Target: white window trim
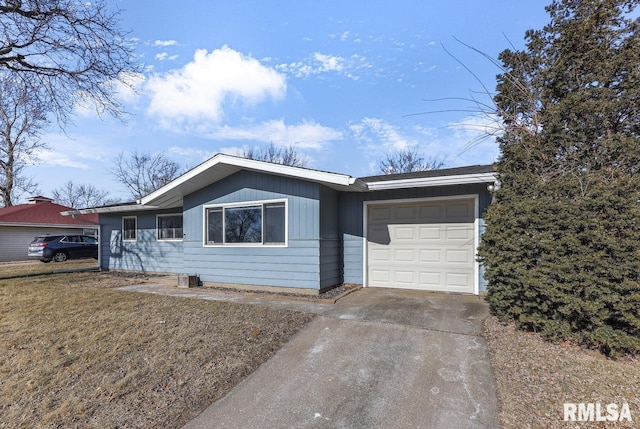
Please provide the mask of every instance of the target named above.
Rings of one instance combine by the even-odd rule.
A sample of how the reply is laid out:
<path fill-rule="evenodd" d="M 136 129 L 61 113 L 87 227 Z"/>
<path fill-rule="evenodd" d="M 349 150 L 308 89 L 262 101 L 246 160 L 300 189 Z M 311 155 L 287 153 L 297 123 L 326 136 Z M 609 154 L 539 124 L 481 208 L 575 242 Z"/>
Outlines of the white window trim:
<path fill-rule="evenodd" d="M 136 242 L 137 240 L 138 232 L 137 223 L 137 216 L 123 216 L 122 219 L 122 241 L 125 242 Z M 126 239 L 125 236 L 125 229 L 124 225 L 125 219 L 135 219 L 135 239 Z"/>
<path fill-rule="evenodd" d="M 184 237 L 184 218 L 183 213 L 166 213 L 164 214 L 157 214 L 156 217 L 156 240 L 159 241 L 183 241 Z M 172 239 L 164 238 L 160 238 L 159 235 L 159 218 L 162 217 L 168 217 L 171 216 L 179 216 L 183 218 L 183 237 L 177 238 L 170 238 Z"/>
<path fill-rule="evenodd" d="M 288 199 L 275 199 L 271 200 L 260 200 L 218 204 L 203 205 L 203 247 L 215 247 L 219 248 L 230 247 L 248 247 L 271 248 L 283 248 L 288 247 L 289 228 L 288 203 Z M 275 204 L 278 203 L 284 203 L 285 221 L 285 243 L 227 243 L 213 244 L 207 243 L 207 234 L 208 230 L 207 219 L 207 209 L 222 208 L 223 216 L 223 227 L 224 225 L 224 209 L 232 207 L 247 207 L 259 205 L 261 206 L 263 211 L 262 217 L 264 223 L 264 205 L 269 204 Z M 224 238 L 224 230 L 223 232 L 223 240 Z"/>

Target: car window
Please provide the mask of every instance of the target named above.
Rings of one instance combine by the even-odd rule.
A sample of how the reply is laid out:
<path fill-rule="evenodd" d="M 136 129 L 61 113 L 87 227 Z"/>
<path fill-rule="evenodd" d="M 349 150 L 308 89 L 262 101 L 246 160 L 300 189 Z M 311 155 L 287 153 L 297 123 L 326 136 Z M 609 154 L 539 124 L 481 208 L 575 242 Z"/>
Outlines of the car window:
<path fill-rule="evenodd" d="M 97 240 L 95 238 L 86 236 L 83 236 L 82 238 L 85 243 L 94 244 L 98 243 L 97 242 Z"/>
<path fill-rule="evenodd" d="M 68 236 L 68 241 L 71 243 L 81 243 L 81 240 L 79 236 Z"/>

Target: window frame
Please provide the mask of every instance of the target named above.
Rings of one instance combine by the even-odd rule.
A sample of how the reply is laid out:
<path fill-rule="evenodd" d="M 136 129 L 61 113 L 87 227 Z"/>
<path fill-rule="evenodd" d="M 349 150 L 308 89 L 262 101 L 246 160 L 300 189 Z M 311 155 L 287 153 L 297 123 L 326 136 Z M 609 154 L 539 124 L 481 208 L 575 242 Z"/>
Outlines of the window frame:
<path fill-rule="evenodd" d="M 163 214 L 156 214 L 156 241 L 184 241 L 184 218 L 183 213 L 165 213 Z M 182 230 L 182 236 L 175 238 L 160 238 L 160 231 L 159 222 L 161 217 L 178 217 L 182 218 L 183 223 Z"/>
<path fill-rule="evenodd" d="M 122 216 L 122 231 L 121 229 L 122 237 L 122 241 L 125 242 L 136 242 L 137 240 L 137 216 Z M 134 233 L 134 238 L 125 238 L 125 220 L 128 219 L 134 219 L 135 224 Z"/>
<path fill-rule="evenodd" d="M 288 199 L 257 200 L 218 204 L 213 204 L 203 205 L 203 247 L 259 247 L 263 248 L 276 247 L 283 248 L 288 246 L 289 217 L 288 214 Z M 226 242 L 225 217 L 225 208 L 250 208 L 248 207 L 261 206 L 261 242 L 257 243 L 242 243 Z M 284 204 L 284 242 L 280 243 L 265 243 L 265 234 L 264 230 L 265 216 L 265 206 L 272 204 Z M 221 209 L 222 215 L 222 243 L 212 243 L 208 242 L 208 211 L 212 209 Z"/>

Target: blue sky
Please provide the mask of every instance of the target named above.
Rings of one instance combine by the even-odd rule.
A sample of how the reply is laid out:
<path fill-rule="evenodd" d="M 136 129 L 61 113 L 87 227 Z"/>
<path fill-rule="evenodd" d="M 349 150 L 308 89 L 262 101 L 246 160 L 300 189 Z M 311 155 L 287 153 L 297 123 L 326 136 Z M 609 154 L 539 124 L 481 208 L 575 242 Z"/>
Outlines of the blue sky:
<path fill-rule="evenodd" d="M 109 172 L 119 151 L 161 152 L 185 167 L 193 167 L 218 152 L 240 154 L 243 149 L 273 144 L 294 147 L 307 158 L 308 167 L 360 176 L 378 174 L 378 161 L 397 149 L 416 148 L 427 157 L 443 158 L 447 167 L 492 163 L 499 153 L 493 140 L 476 141 L 490 123 L 490 119 L 474 113 L 474 105 L 453 98 L 474 96 L 482 97 L 483 86 L 457 60 L 467 66 L 491 92 L 499 70 L 488 61 L 456 41 L 455 37 L 495 58 L 499 52 L 511 45 L 521 49 L 526 29 L 540 28 L 549 21 L 542 1 L 305 1 L 184 1 L 112 0 L 111 4 L 122 9 L 122 26 L 130 32 L 144 73 L 131 77 L 138 94 L 119 88 L 117 95 L 129 112 L 125 125 L 111 118 L 98 118 L 91 110 L 78 106 L 74 123 L 63 134 L 53 127 L 43 137 L 51 149 L 39 153 L 39 163 L 27 170 L 46 196 L 70 180 L 110 191 L 112 198 L 131 199 Z"/>

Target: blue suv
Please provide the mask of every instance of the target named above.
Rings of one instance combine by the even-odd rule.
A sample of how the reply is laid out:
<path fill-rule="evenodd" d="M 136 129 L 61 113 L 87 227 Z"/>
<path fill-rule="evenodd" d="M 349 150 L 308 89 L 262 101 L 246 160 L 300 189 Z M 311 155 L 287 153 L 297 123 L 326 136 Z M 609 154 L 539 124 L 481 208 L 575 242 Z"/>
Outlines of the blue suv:
<path fill-rule="evenodd" d="M 64 235 L 48 236 L 37 236 L 30 244 L 28 250 L 28 257 L 37 258 L 41 261 L 47 263 L 52 261 L 59 262 L 63 262 L 69 259 L 91 258 L 98 259 L 98 246 L 97 241 L 94 237 L 79 235 Z"/>

